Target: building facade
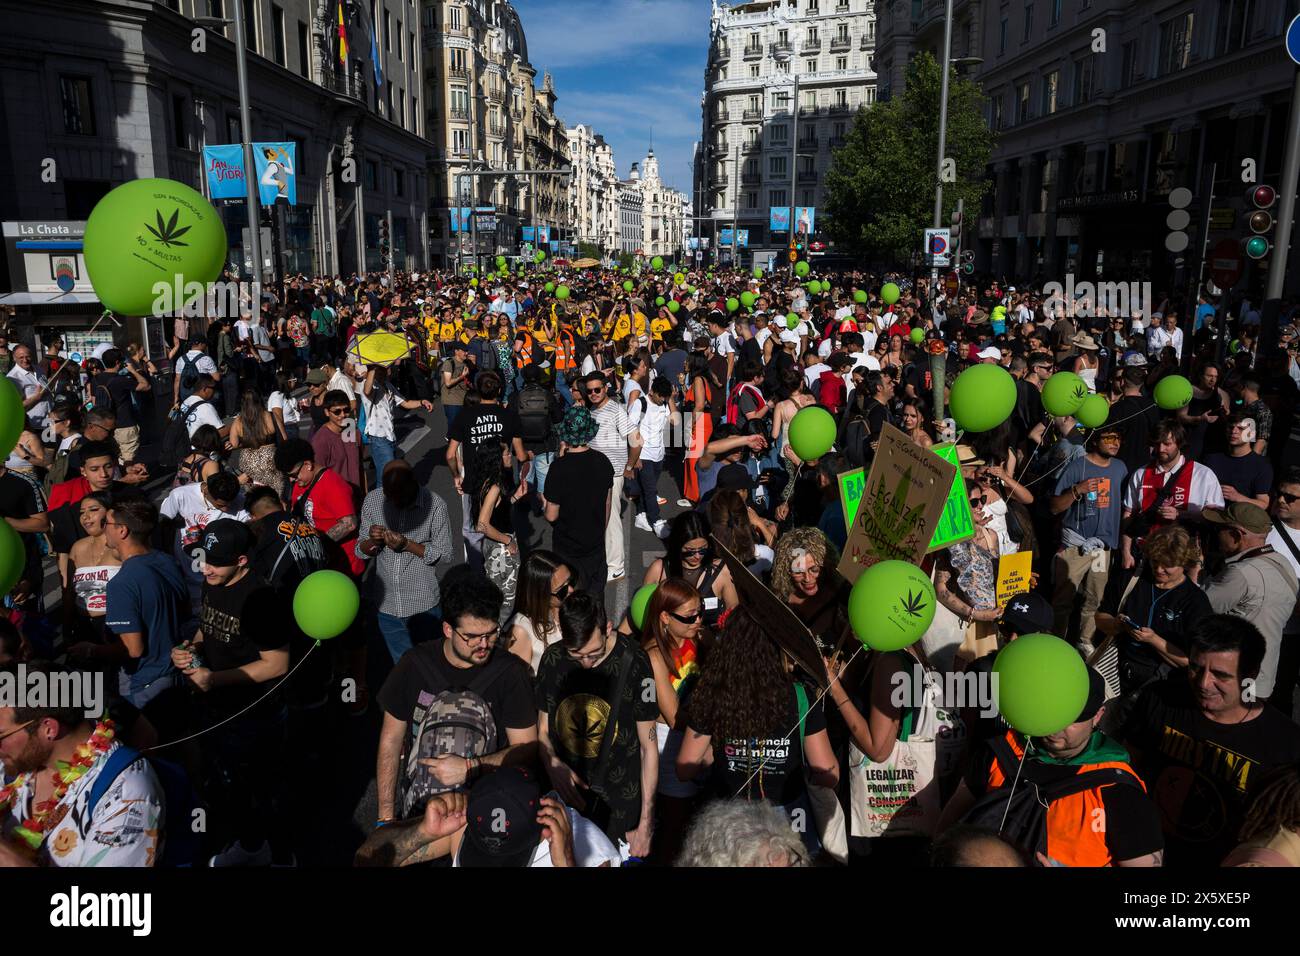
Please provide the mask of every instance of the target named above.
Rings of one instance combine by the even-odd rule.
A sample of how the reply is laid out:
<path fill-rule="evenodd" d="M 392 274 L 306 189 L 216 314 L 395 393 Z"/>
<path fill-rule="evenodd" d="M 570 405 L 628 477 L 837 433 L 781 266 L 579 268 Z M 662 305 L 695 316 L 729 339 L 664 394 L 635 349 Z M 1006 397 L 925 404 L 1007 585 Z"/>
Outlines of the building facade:
<path fill-rule="evenodd" d="M 1117 0 L 1040 0 L 1009 5 L 961 0 L 956 4 L 953 55 L 981 58 L 972 73 L 988 95 L 988 121 L 998 136 L 987 174 L 994 185 L 977 216 L 967 212 L 966 248 L 975 249 L 977 268 L 1034 281 L 1151 279 L 1157 291 L 1192 293 L 1201 274 L 1202 252 L 1246 236 L 1248 173 L 1260 184 L 1279 185 L 1295 66 L 1284 53 L 1283 34 L 1297 4 L 1210 0 L 1133 4 Z M 880 3 L 881 63 L 892 62 L 891 81 L 899 85 L 907 54 L 926 48 L 938 54 L 943 38 L 943 2 L 927 0 L 913 18 L 908 3 Z M 1185 228 L 1170 229 L 1171 196 L 1179 188 L 1191 191 Z M 1245 268 L 1244 285 L 1257 289 L 1267 271 L 1268 260 Z M 1288 294 L 1300 289 L 1298 279 L 1289 279 Z"/>
<path fill-rule="evenodd" d="M 635 255 L 643 254 L 643 215 L 644 201 L 641 189 L 639 165 L 633 162 L 628 179 L 619 181 L 619 207 L 620 211 L 619 252 Z"/>
<path fill-rule="evenodd" d="M 639 185 L 642 196 L 642 237 L 641 246 L 646 257 L 662 256 L 675 259 L 683 248 L 682 219 L 681 213 L 683 194 L 664 183 L 660 178 L 658 160 L 651 148 L 641 165 Z"/>
<path fill-rule="evenodd" d="M 569 183 L 569 197 L 575 242 L 585 242 L 600 248 L 605 255 L 619 250 L 619 186 L 612 149 L 602 135 L 583 124 L 568 130 L 569 161 L 573 170 Z"/>
<path fill-rule="evenodd" d="M 876 15 L 872 0 L 762 0 L 725 6 L 714 1 L 702 106 L 702 138 L 695 159 L 694 215 L 700 218 L 698 234 L 709 236 L 716 251 L 718 231 L 734 226 L 748 231 L 750 253 L 761 255 L 782 247 L 789 235 L 770 233 L 769 207 L 818 207 L 818 229 L 822 223 L 822 184 L 834 148 L 841 145 L 857 110 L 876 101 L 876 75 L 874 69 Z"/>
<path fill-rule="evenodd" d="M 75 3 L 34 0 L 6 6 L 5 29 L 0 37 L 0 87 L 7 127 L 0 153 L 0 219 L 84 220 L 102 196 L 125 181 L 148 177 L 170 178 L 204 191 L 202 147 L 241 141 L 233 24 L 198 26 L 193 17 L 229 17 L 234 6 L 222 0 L 175 0 L 147 4 L 132 0 L 85 0 Z M 392 213 L 395 257 L 399 268 L 423 268 L 427 263 L 427 145 L 422 139 L 417 8 L 397 0 L 357 4 L 357 17 L 345 25 L 351 44 L 345 63 L 340 54 L 335 6 L 313 0 L 244 0 L 253 140 L 295 142 L 297 203 L 262 210 L 263 225 L 272 231 L 272 248 L 263 252 L 279 273 L 340 273 L 379 268 L 379 221 Z M 217 200 L 230 239 L 229 264 L 246 267 L 242 238 L 247 222 L 244 202 Z M 372 62 L 369 34 L 374 29 L 379 63 Z"/>

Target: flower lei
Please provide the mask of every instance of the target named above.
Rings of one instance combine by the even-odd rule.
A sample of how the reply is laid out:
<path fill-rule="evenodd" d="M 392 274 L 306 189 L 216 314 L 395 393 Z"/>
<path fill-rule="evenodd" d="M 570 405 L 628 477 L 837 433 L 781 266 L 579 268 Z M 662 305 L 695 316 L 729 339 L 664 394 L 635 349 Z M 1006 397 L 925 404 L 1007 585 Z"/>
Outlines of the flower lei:
<path fill-rule="evenodd" d="M 112 720 L 105 719 L 97 722 L 90 738 L 78 747 L 71 762 L 57 761 L 53 772 L 54 790 L 48 799 L 34 806 L 32 815 L 13 830 L 13 835 L 33 850 L 38 850 L 44 841 L 51 814 L 66 795 L 72 784 L 87 773 L 97 757 L 109 750 L 116 736 Z M 23 773 L 7 786 L 0 788 L 0 814 L 9 811 L 28 775 Z"/>

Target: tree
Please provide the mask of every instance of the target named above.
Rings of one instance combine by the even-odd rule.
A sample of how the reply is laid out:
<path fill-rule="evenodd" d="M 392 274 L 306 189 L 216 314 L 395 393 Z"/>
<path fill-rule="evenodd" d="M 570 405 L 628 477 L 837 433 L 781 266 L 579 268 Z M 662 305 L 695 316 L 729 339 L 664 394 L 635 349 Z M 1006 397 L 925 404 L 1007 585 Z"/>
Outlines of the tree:
<path fill-rule="evenodd" d="M 603 255 L 601 249 L 598 245 L 585 241 L 581 241 L 577 243 L 577 258 L 587 258 L 602 259 Z"/>
<path fill-rule="evenodd" d="M 620 269 L 632 269 L 635 265 L 636 256 L 629 252 L 619 252 L 617 258 L 617 264 Z"/>
<path fill-rule="evenodd" d="M 933 224 L 942 68 L 929 53 L 917 54 L 907 68 L 905 88 L 901 96 L 859 111 L 842 147 L 834 151 L 825 182 L 828 231 L 833 239 L 868 255 L 900 260 L 920 248 L 924 229 Z M 955 182 L 944 182 L 944 224 L 960 197 L 968 210 L 977 209 L 990 184 L 984 174 L 995 139 L 984 118 L 984 94 L 977 84 L 954 78 L 950 78 L 945 152 L 955 163 Z"/>

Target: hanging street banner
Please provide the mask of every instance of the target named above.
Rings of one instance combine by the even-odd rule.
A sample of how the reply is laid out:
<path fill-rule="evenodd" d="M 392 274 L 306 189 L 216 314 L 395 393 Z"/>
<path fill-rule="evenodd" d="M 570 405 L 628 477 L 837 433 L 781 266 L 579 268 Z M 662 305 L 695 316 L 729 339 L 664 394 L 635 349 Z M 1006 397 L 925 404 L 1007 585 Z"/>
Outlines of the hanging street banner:
<path fill-rule="evenodd" d="M 459 232 L 466 233 L 471 231 L 470 217 L 471 213 L 471 207 L 459 207 L 449 209 L 450 225 L 451 232 Z"/>
<path fill-rule="evenodd" d="M 932 446 L 931 452 L 953 465 L 955 470 L 941 518 L 928 548 L 929 552 L 940 550 L 950 545 L 974 537 L 975 527 L 966 486 L 958 464 L 959 460 L 956 445 L 951 443 Z"/>
<path fill-rule="evenodd" d="M 260 142 L 251 144 L 258 181 L 259 198 L 262 205 L 270 206 L 281 200 L 296 205 L 296 144 L 292 142 Z M 245 199 L 247 195 L 244 173 L 243 150 L 240 144 L 204 146 L 203 153 L 204 172 L 210 199 Z"/>
<path fill-rule="evenodd" d="M 238 145 L 218 145 L 203 147 L 204 174 L 207 180 L 208 191 L 210 199 L 245 199 L 247 195 L 243 168 L 242 147 Z"/>

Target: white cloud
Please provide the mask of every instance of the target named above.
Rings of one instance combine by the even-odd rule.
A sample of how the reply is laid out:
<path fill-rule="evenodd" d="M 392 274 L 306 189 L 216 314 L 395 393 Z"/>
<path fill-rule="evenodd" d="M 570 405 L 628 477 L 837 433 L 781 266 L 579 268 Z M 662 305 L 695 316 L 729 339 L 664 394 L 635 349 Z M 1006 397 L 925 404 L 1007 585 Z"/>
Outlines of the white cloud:
<path fill-rule="evenodd" d="M 562 0 L 558 3 L 517 0 L 515 6 L 520 15 L 528 45 L 529 58 L 536 68 L 587 67 L 607 61 L 634 72 L 622 76 L 635 83 L 636 62 L 652 51 L 692 48 L 698 51 L 701 70 L 708 39 L 709 4 L 704 0 Z"/>

